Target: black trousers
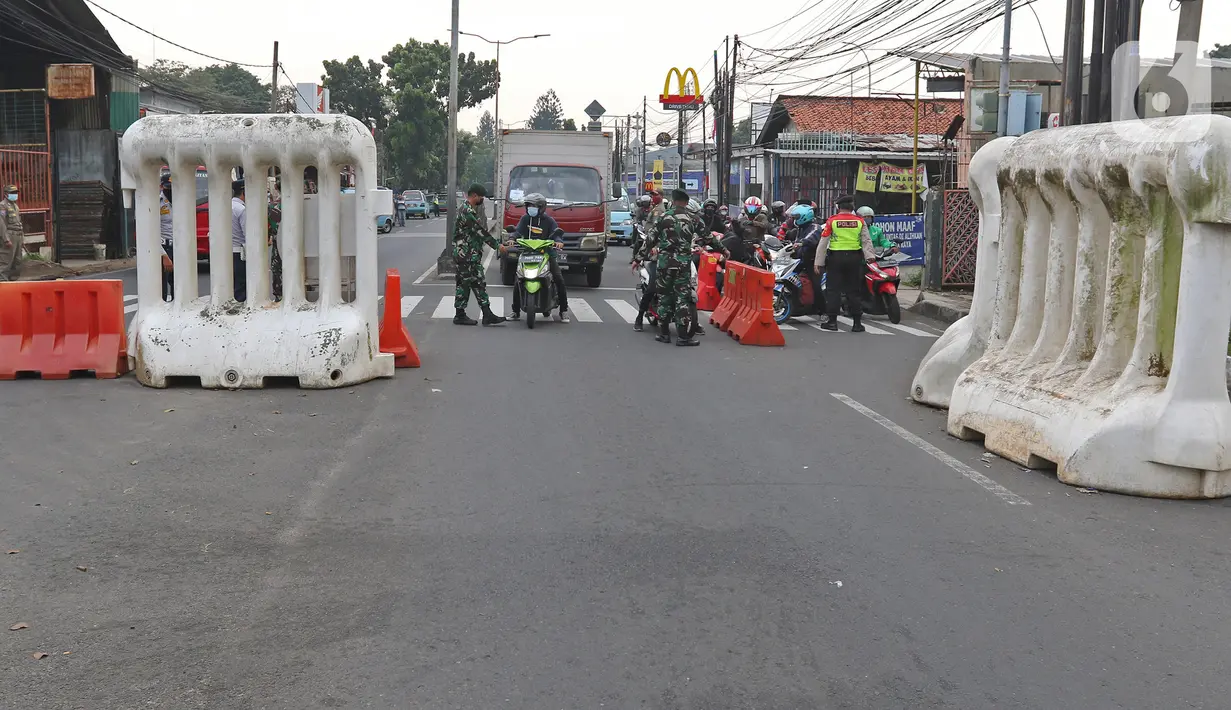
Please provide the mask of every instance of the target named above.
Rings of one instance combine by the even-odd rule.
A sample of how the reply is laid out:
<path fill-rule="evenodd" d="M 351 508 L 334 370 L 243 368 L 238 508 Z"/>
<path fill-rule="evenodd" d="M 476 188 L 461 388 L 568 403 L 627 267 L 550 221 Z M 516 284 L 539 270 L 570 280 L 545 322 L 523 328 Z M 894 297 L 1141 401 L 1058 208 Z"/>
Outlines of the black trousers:
<path fill-rule="evenodd" d="M 827 316 L 831 319 L 836 319 L 841 306 L 841 296 L 845 293 L 852 319 L 858 319 L 862 316 L 861 306 L 863 282 L 866 268 L 862 250 L 838 251 L 831 250 L 827 253 L 826 266 L 826 285 L 825 296 Z"/>
<path fill-rule="evenodd" d="M 245 302 L 247 293 L 246 288 L 246 262 L 241 257 L 241 253 L 233 252 L 233 274 L 234 296 L 235 300 L 241 302 Z"/>
<path fill-rule="evenodd" d="M 173 270 L 163 270 L 162 274 L 163 292 L 163 300 L 168 301 L 172 300 L 174 296 L 174 274 Z M 164 252 L 169 259 L 174 259 L 173 248 L 172 243 L 163 242 L 162 247 Z"/>

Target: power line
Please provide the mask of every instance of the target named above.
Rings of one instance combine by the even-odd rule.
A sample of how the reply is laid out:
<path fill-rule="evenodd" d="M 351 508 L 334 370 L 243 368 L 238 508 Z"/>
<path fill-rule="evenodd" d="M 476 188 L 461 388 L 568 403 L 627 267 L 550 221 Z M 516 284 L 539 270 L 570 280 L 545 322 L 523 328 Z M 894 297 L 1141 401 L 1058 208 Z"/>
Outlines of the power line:
<path fill-rule="evenodd" d="M 100 5 L 93 0 L 84 0 L 90 5 L 122 22 L 163 42 L 193 54 L 226 64 L 232 64 L 244 67 L 260 68 L 267 69 L 270 65 L 237 62 L 221 58 L 195 50 L 165 38 L 132 22 Z"/>
<path fill-rule="evenodd" d="M 289 75 L 280 61 L 277 67 L 284 77 L 285 76 L 292 87 L 294 87 L 295 92 L 305 105 L 311 107 L 314 114 L 318 112 L 316 103 L 308 100 L 301 92 L 297 83 Z"/>

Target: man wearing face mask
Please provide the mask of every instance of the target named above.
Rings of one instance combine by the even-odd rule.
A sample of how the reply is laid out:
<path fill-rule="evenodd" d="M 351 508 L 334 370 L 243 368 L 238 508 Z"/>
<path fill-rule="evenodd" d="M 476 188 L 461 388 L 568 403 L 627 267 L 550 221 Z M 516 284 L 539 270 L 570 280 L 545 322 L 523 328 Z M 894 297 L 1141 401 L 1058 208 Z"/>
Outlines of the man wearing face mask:
<path fill-rule="evenodd" d="M 557 292 L 559 303 L 559 316 L 562 323 L 570 323 L 565 285 L 561 270 L 558 264 L 558 257 L 563 246 L 561 239 L 563 231 L 552 217 L 547 214 L 547 202 L 544 196 L 536 192 L 525 197 L 526 214 L 520 219 L 515 232 L 515 238 L 523 239 L 527 238 L 550 239 L 555 241 L 555 248 L 549 255 L 549 267 Z M 514 288 L 512 300 L 511 320 L 518 320 L 520 316 L 520 289 Z M 531 232 L 537 228 L 537 233 Z"/>
<path fill-rule="evenodd" d="M 0 199 L 0 281 L 16 281 L 21 270 L 23 253 L 24 233 L 19 209 L 17 203 L 19 195 L 17 185 L 7 185 L 4 191 L 3 199 Z"/>

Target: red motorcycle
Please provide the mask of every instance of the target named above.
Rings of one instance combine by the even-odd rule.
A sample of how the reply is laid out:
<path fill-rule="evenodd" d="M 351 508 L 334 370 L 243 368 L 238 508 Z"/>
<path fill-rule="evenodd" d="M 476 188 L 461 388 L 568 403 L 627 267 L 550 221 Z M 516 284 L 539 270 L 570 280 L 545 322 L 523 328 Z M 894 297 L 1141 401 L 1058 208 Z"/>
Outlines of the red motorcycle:
<path fill-rule="evenodd" d="M 868 262 L 865 278 L 867 290 L 862 299 L 862 309 L 864 314 L 877 315 L 887 315 L 890 322 L 896 324 L 901 321 L 901 311 L 897 293 L 900 286 L 899 262 L 909 257 L 896 252 L 886 250 L 878 253 L 876 261 Z"/>

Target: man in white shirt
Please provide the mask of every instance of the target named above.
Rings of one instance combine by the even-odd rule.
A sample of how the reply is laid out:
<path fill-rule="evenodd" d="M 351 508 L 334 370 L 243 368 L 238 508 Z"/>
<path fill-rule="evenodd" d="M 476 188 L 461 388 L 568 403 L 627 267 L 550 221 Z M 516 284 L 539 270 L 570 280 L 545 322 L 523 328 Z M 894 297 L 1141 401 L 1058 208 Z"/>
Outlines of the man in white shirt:
<path fill-rule="evenodd" d="M 245 212 L 246 214 L 244 179 L 233 181 L 232 186 L 233 197 L 231 205 L 232 209 L 233 280 L 234 286 L 234 297 L 236 301 L 242 302 L 246 301 L 246 265 L 244 259 L 244 252 L 246 241 Z"/>
<path fill-rule="evenodd" d="M 172 191 L 170 175 L 163 175 L 161 182 L 161 191 L 159 195 L 160 223 L 160 231 L 161 243 L 164 253 L 162 257 L 163 297 L 166 302 L 173 299 L 173 270 L 172 266 L 173 248 L 173 235 L 171 205 Z"/>

